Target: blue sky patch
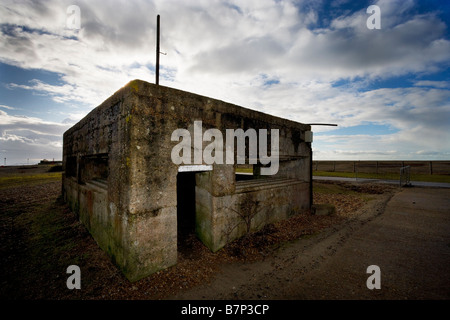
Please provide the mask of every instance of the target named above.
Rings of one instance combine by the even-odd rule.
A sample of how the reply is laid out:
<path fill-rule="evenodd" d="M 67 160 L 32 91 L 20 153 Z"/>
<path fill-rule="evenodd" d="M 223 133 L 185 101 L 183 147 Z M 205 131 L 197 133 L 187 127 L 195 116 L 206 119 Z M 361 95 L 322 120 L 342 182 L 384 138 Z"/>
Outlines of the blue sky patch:
<path fill-rule="evenodd" d="M 396 129 L 389 125 L 369 123 L 363 124 L 355 126 L 339 128 L 332 130 L 324 132 L 318 132 L 314 134 L 318 136 L 335 135 L 386 135 L 395 133 L 400 131 Z"/>

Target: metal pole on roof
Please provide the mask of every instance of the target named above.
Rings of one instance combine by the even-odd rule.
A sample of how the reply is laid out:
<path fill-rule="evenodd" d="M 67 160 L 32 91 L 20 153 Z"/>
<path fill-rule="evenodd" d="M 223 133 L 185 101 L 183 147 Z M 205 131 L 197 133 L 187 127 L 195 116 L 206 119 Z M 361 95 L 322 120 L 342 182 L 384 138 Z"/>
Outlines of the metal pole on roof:
<path fill-rule="evenodd" d="M 159 68 L 160 44 L 160 15 L 157 15 L 157 26 L 156 45 L 156 66 L 155 75 L 156 79 L 155 81 L 156 85 L 159 85 Z"/>

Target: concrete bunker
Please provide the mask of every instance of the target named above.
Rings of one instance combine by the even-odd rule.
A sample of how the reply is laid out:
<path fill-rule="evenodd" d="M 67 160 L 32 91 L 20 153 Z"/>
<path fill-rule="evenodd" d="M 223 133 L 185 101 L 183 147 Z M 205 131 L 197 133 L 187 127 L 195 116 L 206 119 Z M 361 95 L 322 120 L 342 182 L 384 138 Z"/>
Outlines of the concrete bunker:
<path fill-rule="evenodd" d="M 178 242 L 185 232 L 194 232 L 207 247 L 214 252 L 248 232 L 256 231 L 265 225 L 310 210 L 312 189 L 311 170 L 312 159 L 310 126 L 262 113 L 210 98 L 137 80 L 133 80 L 119 90 L 70 129 L 64 133 L 63 154 L 63 195 L 65 200 L 87 228 L 100 247 L 105 251 L 131 282 L 176 264 Z M 259 161 L 242 171 L 240 164 L 198 164 L 194 165 L 174 164 L 171 158 L 171 152 L 176 143 L 170 139 L 174 130 L 182 128 L 193 131 L 193 121 L 202 121 L 204 131 L 211 128 L 219 129 L 225 135 L 226 129 L 279 129 L 279 167 L 277 173 L 271 176 L 260 175 L 263 165 Z"/>

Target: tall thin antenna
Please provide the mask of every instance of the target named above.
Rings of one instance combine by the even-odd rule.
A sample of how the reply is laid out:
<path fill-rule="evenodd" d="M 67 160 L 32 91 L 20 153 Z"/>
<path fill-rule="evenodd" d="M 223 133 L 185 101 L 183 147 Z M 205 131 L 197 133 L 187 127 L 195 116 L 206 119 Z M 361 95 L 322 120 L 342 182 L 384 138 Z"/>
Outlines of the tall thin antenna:
<path fill-rule="evenodd" d="M 156 77 L 155 81 L 156 85 L 159 85 L 159 66 L 160 48 L 160 15 L 157 15 L 157 26 L 156 45 L 156 73 L 155 77 Z"/>

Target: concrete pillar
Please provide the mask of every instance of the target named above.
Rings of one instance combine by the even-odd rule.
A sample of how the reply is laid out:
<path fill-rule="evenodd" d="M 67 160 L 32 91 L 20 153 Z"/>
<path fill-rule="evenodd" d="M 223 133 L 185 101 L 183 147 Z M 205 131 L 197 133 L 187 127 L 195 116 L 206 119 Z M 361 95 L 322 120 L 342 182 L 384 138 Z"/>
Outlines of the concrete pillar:
<path fill-rule="evenodd" d="M 212 171 L 203 172 L 196 174 L 196 190 L 195 194 L 196 200 L 196 233 L 199 239 L 212 251 L 216 251 L 224 245 L 221 242 L 222 223 L 220 221 L 219 213 L 223 215 L 223 212 L 216 212 L 216 205 L 217 199 L 223 199 L 234 194 L 236 186 L 235 171 L 234 165 L 219 165 L 215 164 Z"/>

